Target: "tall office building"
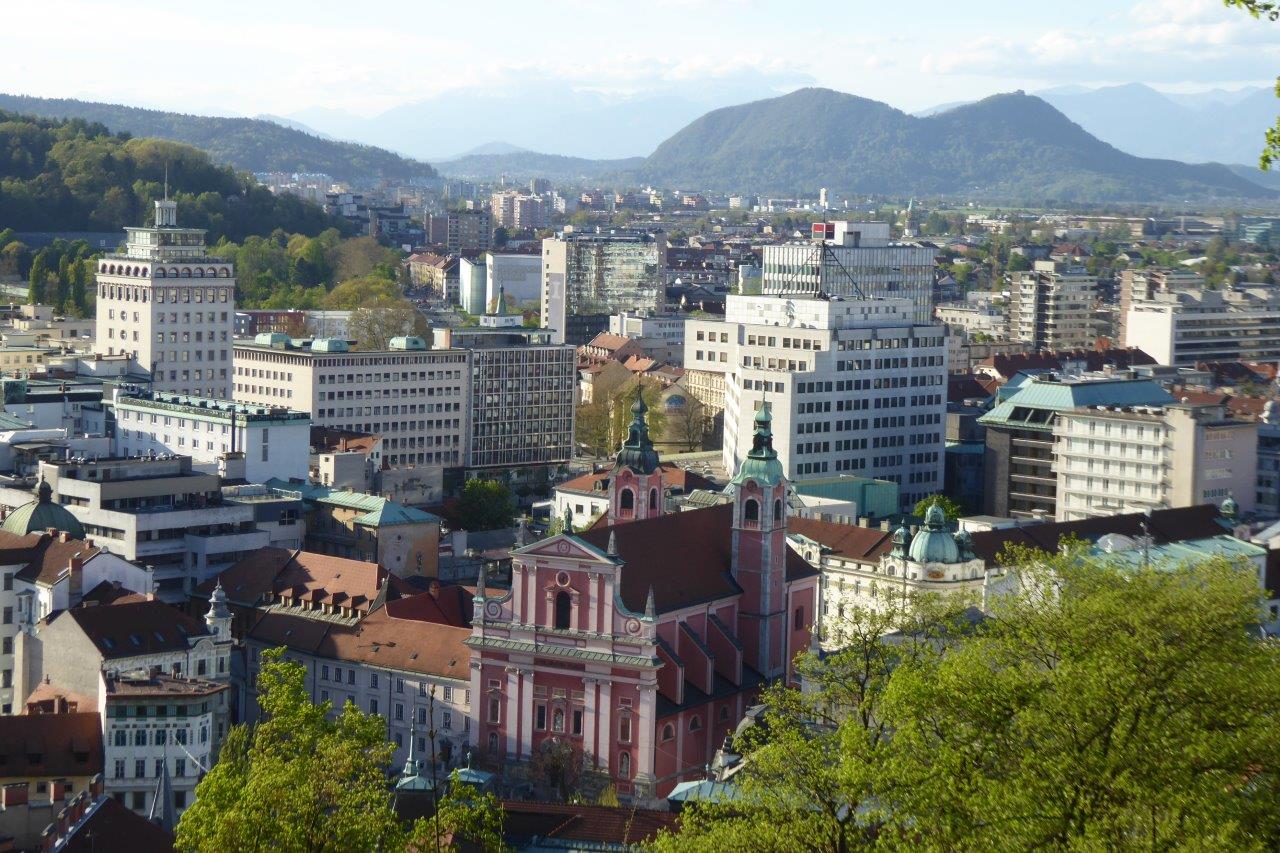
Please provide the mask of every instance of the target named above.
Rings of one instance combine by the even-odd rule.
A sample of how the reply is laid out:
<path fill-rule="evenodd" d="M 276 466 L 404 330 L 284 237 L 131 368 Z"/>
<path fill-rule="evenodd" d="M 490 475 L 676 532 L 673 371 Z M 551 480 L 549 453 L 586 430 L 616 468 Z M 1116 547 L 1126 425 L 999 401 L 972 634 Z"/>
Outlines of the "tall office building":
<path fill-rule="evenodd" d="M 1149 300 L 1133 302 L 1126 316 L 1127 344 L 1141 349 L 1161 364 L 1192 368 L 1200 362 L 1226 361 L 1275 361 L 1280 358 L 1280 288 L 1264 285 L 1250 285 L 1215 291 L 1201 289 L 1157 292 Z"/>
<path fill-rule="evenodd" d="M 835 221 L 813 223 L 811 241 L 764 246 L 763 253 L 762 292 L 767 295 L 831 295 L 855 298 L 908 298 L 913 304 L 913 322 L 930 325 L 933 321 L 933 285 L 936 248 L 926 244 L 896 244 L 891 242 L 888 223 Z"/>
<path fill-rule="evenodd" d="M 449 254 L 457 254 L 461 252 L 476 252 L 490 250 L 492 243 L 492 218 L 489 210 L 454 210 L 447 213 L 446 247 Z"/>
<path fill-rule="evenodd" d="M 724 320 L 689 319 L 685 328 L 685 370 L 724 375 L 724 465 L 734 471 L 751 449 L 755 413 L 766 399 L 771 407 L 775 449 L 788 478 L 799 481 L 848 473 L 898 482 L 904 508 L 942 489 L 947 366 L 944 326 L 915 322 L 915 304 L 909 299 L 859 299 L 730 295 Z"/>
<path fill-rule="evenodd" d="M 1095 338 L 1092 328 L 1092 315 L 1098 278 L 1086 273 L 1083 267 L 1070 266 L 1052 261 L 1035 261 L 1033 270 L 1018 273 L 1012 285 L 1008 329 L 1009 339 L 1027 342 L 1035 350 L 1067 350 L 1092 348 Z"/>
<path fill-rule="evenodd" d="M 543 240 L 542 326 L 552 329 L 558 342 L 582 345 L 609 327 L 609 315 L 623 311 L 659 312 L 665 298 L 662 262 L 665 250 L 665 237 L 661 234 L 588 234 L 567 233 Z"/>
<path fill-rule="evenodd" d="M 1193 271 L 1152 267 L 1124 269 L 1120 274 L 1119 285 L 1119 309 L 1117 339 L 1121 346 L 1131 346 L 1127 341 L 1127 314 L 1135 303 L 1151 300 L 1157 294 L 1202 288 L 1203 278 Z"/>
<path fill-rule="evenodd" d="M 205 230 L 177 227 L 176 203 L 167 199 L 155 202 L 155 226 L 128 227 L 124 252 L 106 255 L 98 262 L 95 351 L 104 355 L 127 354 L 152 376 L 152 390 L 221 399 L 229 399 L 231 384 L 231 344 L 234 326 L 235 290 L 234 270 L 229 262 L 205 255 Z"/>

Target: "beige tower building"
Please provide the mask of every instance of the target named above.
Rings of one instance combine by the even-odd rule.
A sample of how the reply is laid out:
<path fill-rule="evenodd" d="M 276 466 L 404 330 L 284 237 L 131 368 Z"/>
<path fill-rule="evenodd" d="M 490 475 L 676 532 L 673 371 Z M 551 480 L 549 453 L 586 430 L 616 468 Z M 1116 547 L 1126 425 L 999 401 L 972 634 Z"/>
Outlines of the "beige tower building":
<path fill-rule="evenodd" d="M 205 230 L 178 227 L 175 201 L 155 201 L 155 226 L 128 227 L 124 252 L 106 255 L 98 262 L 95 351 L 107 355 L 130 354 L 142 371 L 152 374 L 153 390 L 222 399 L 231 398 L 231 352 L 235 305 L 233 264 L 205 255 Z"/>

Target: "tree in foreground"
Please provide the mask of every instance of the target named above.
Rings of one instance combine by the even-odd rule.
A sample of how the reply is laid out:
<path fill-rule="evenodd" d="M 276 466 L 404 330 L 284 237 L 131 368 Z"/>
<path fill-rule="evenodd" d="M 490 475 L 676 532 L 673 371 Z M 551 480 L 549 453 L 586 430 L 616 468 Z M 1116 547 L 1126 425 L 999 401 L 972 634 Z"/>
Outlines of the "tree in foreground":
<path fill-rule="evenodd" d="M 458 504 L 458 515 L 463 528 L 469 531 L 484 531 L 506 528 L 512 526 L 515 512 L 515 507 L 510 488 L 501 482 L 476 478 L 466 482 Z"/>
<path fill-rule="evenodd" d="M 1051 558 L 1039 553 L 1014 553 L 1004 564 L 1022 566 L 1018 589 L 992 600 L 989 619 L 957 625 L 954 612 L 918 610 L 916 626 L 882 639 L 884 614 L 855 612 L 842 653 L 800 664 L 811 679 L 809 691 L 775 690 L 767 696 L 771 707 L 738 775 L 739 798 L 730 806 L 692 807 L 682 820 L 682 832 L 660 839 L 666 850 L 841 851 L 872 848 L 926 850 L 1132 849 L 1264 850 L 1280 845 L 1280 647 L 1259 635 L 1260 596 L 1254 572 L 1219 557 L 1188 565 L 1122 569 L 1074 550 Z"/>
<path fill-rule="evenodd" d="M 403 833 L 393 809 L 387 774 L 393 751 L 386 738 L 384 722 L 375 715 L 366 715 L 349 703 L 331 720 L 329 703 L 313 704 L 306 690 L 304 666 L 283 660 L 283 649 L 264 651 L 258 682 L 262 721 L 253 726 L 236 726 L 230 731 L 215 765 L 197 787 L 195 802 L 183 815 L 177 829 L 177 848 L 196 851 L 342 851 L 380 848 L 394 849 L 403 844 Z"/>
<path fill-rule="evenodd" d="M 930 506 L 936 503 L 941 507 L 948 522 L 953 522 L 963 515 L 963 507 L 953 499 L 946 495 L 937 494 L 923 498 L 916 503 L 913 509 L 913 514 L 922 517 L 926 514 Z"/>

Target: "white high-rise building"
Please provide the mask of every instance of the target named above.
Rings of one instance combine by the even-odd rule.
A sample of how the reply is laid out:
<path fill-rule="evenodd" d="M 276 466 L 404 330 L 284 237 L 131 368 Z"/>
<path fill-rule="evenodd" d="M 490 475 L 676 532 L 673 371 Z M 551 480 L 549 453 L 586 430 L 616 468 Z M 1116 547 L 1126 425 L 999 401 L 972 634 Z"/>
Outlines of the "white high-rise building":
<path fill-rule="evenodd" d="M 929 325 L 933 320 L 933 284 L 936 247 L 926 244 L 892 243 L 889 223 L 832 221 L 812 223 L 812 240 L 765 246 L 763 250 L 762 293 L 779 295 L 812 295 L 823 294 L 854 298 L 906 298 L 913 302 L 913 322 Z"/>
<path fill-rule="evenodd" d="M 799 481 L 848 473 L 898 482 L 904 507 L 942 489 L 947 370 L 944 326 L 915 322 L 915 304 L 909 299 L 859 299 L 729 295 L 724 319 L 688 319 L 685 329 L 685 369 L 723 375 L 725 386 L 723 459 L 727 469 L 735 470 L 751 447 L 755 411 L 767 400 L 773 415 L 774 446 L 788 478 Z"/>
<path fill-rule="evenodd" d="M 1091 348 L 1095 338 L 1092 326 L 1093 309 L 1098 279 L 1081 267 L 1070 266 L 1052 261 L 1035 261 L 1034 270 L 1018 273 L 1012 286 L 1008 328 L 1009 339 L 1027 342 L 1032 349 L 1056 351 Z"/>
<path fill-rule="evenodd" d="M 228 400 L 231 394 L 231 354 L 235 306 L 235 281 L 232 263 L 205 255 L 205 230 L 177 227 L 176 201 L 156 201 L 154 227 L 128 227 L 124 253 L 107 254 L 98 262 L 95 351 L 106 355 L 127 354 L 152 376 L 152 390 Z"/>

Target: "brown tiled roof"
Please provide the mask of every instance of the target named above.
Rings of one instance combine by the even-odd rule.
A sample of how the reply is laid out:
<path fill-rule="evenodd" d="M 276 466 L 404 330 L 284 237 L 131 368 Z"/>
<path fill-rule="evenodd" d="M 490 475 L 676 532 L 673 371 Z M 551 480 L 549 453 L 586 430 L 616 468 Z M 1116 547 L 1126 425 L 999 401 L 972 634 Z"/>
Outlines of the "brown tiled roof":
<path fill-rule="evenodd" d="M 303 551 L 266 547 L 253 552 L 219 575 L 219 579 L 230 602 L 251 608 L 277 594 L 368 611 L 379 601 L 383 589 L 391 579 L 390 573 L 374 563 Z M 208 581 L 198 589 L 205 597 L 213 589 L 214 581 Z"/>
<path fill-rule="evenodd" d="M 696 489 L 714 488 L 714 484 L 697 473 L 688 471 L 671 462 L 660 462 L 664 486 L 681 489 L 686 493 Z M 612 466 L 603 470 L 578 476 L 558 485 L 556 490 L 565 490 L 586 493 L 590 493 L 604 490 L 613 470 Z"/>
<path fill-rule="evenodd" d="M 102 795 L 96 802 L 92 812 L 60 848 L 60 853 L 96 853 L 104 848 L 104 841 L 115 839 L 118 843 L 127 838 L 126 848 L 132 853 L 171 853 L 175 849 L 173 834 L 131 810 L 110 796 Z"/>
<path fill-rule="evenodd" d="M 470 634 L 470 628 L 396 616 L 383 606 L 352 627 L 275 611 L 260 613 L 248 631 L 248 638 L 271 645 L 280 645 L 328 659 L 365 663 L 395 669 L 465 680 L 469 679 L 469 651 L 463 642 Z"/>
<path fill-rule="evenodd" d="M 620 597 L 627 608 L 635 612 L 644 610 L 649 589 L 653 587 L 656 610 L 665 612 L 739 594 L 742 590 L 731 576 L 732 504 L 720 505 L 617 525 L 596 527 L 578 536 L 602 551 L 606 550 L 611 533 L 616 533 L 618 553 L 622 560 Z M 800 580 L 817 572 L 797 554 L 788 549 L 786 572 L 788 580 Z"/>
<path fill-rule="evenodd" d="M 70 713 L 28 714 L 0 716 L 0 775 L 7 777 L 41 777 L 92 776 L 103 770 L 103 750 L 101 720 L 97 711 Z"/>
<path fill-rule="evenodd" d="M 87 592 L 82 595 L 80 606 L 110 605 L 120 603 L 138 602 L 148 600 L 146 596 L 128 589 L 115 582 L 104 580 Z"/>
<path fill-rule="evenodd" d="M 586 346 L 591 347 L 600 348 L 612 352 L 623 348 L 633 343 L 632 339 L 624 336 L 605 332 L 596 335 Z"/>
<path fill-rule="evenodd" d="M 592 847 L 606 844 L 632 846 L 640 846 L 652 841 L 663 829 L 673 829 L 678 825 L 679 815 L 669 812 L 622 806 L 605 806 L 515 801 L 503 801 L 505 838 L 516 840 L 539 838 Z"/>
<path fill-rule="evenodd" d="M 1069 537 L 1091 542 L 1108 533 L 1117 533 L 1132 537 L 1143 535 L 1142 522 L 1146 522 L 1148 531 L 1157 544 L 1207 538 L 1228 532 L 1219 522 L 1219 509 L 1211 503 L 1197 506 L 1153 511 L 1150 515 L 1138 513 L 1100 517 L 1068 522 L 1050 522 L 1027 524 L 1016 527 L 971 533 L 974 552 L 989 564 L 998 564 L 1001 553 L 1007 545 L 1021 545 L 1056 554 L 1062 540 Z"/>
<path fill-rule="evenodd" d="M 968 399 L 984 399 L 993 395 L 999 387 L 1000 383 L 996 380 L 986 377 L 981 377 L 970 375 L 953 375 L 948 377 L 947 402 L 962 402 Z"/>
<path fill-rule="evenodd" d="M 320 426 L 312 426 L 310 432 L 310 446 L 317 452 L 356 451 L 368 453 L 372 451 L 381 439 L 380 435 L 368 433 L 343 430 Z"/>
<path fill-rule="evenodd" d="M 790 517 L 788 521 L 788 533 L 800 534 L 819 543 L 836 556 L 864 562 L 878 562 L 881 555 L 886 553 L 892 548 L 892 532 L 880 529 L 800 517 Z"/>
<path fill-rule="evenodd" d="M 471 623 L 474 589 L 453 584 L 439 586 L 437 593 L 425 592 L 386 602 L 385 609 L 391 618 L 430 622 L 457 627 L 470 627 Z"/>
<path fill-rule="evenodd" d="M 1061 368 L 1065 361 L 1083 361 L 1089 371 L 1098 371 L 1109 365 L 1119 369 L 1135 366 L 1156 364 L 1155 359 L 1136 347 L 1127 349 L 1045 351 L 994 355 L 978 362 L 978 366 L 989 368 L 1005 380 L 1020 372 L 1030 370 L 1052 370 Z"/>
<path fill-rule="evenodd" d="M 17 573 L 17 577 L 26 581 L 49 585 L 53 583 L 65 572 L 69 572 L 73 556 L 85 561 L 99 553 L 100 549 L 85 541 L 46 534 L 42 536 L 27 566 Z"/>
<path fill-rule="evenodd" d="M 66 690 L 58 685 L 43 681 L 25 699 L 26 714 L 80 711 L 86 711 L 98 707 L 96 698 Z"/>
<path fill-rule="evenodd" d="M 208 635 L 208 630 L 204 621 L 192 617 L 157 599 L 138 602 L 119 603 L 108 606 L 95 606 L 71 609 L 55 618 L 72 618 L 106 659 L 130 657 L 187 649 L 190 637 Z"/>

